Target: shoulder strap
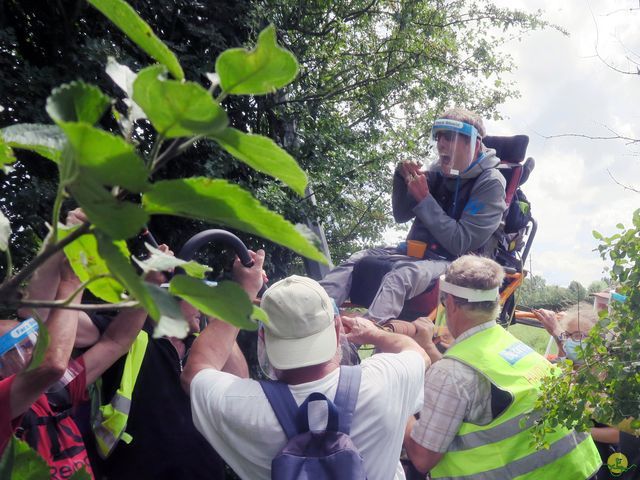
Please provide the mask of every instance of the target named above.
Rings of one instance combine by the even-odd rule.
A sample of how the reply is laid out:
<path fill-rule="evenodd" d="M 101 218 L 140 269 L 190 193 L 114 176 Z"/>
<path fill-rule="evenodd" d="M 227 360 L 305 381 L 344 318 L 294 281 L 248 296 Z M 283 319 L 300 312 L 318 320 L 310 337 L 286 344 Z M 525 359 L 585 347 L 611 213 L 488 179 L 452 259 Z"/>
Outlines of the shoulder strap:
<path fill-rule="evenodd" d="M 287 385 L 281 382 L 269 381 L 260 380 L 260 384 L 276 416 L 288 439 L 298 434 L 298 430 L 296 426 L 295 420 L 298 410 L 298 406 L 292 394 Z"/>
<path fill-rule="evenodd" d="M 353 366 L 340 366 L 340 372 L 339 381 L 335 397 L 334 402 L 339 411 L 339 431 L 349 435 L 350 429 L 358 396 L 361 379 L 362 368 L 358 365 Z"/>

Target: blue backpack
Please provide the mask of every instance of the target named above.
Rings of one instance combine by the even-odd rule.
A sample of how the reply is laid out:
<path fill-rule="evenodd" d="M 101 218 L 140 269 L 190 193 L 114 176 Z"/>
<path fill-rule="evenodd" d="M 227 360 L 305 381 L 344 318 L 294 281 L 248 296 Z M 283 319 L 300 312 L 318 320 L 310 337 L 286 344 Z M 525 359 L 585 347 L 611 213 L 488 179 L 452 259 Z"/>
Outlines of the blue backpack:
<path fill-rule="evenodd" d="M 342 366 L 335 398 L 333 403 L 322 393 L 311 393 L 299 408 L 287 385 L 280 382 L 261 381 L 260 383 L 269 402 L 288 439 L 284 447 L 272 461 L 271 470 L 271 478 L 275 480 L 367 480 L 361 455 L 349 436 L 351 423 L 357 400 L 361 376 L 361 368 L 357 366 Z M 309 401 L 325 400 L 328 407 L 328 418 L 326 431 L 314 432 L 309 431 L 308 410 Z"/>

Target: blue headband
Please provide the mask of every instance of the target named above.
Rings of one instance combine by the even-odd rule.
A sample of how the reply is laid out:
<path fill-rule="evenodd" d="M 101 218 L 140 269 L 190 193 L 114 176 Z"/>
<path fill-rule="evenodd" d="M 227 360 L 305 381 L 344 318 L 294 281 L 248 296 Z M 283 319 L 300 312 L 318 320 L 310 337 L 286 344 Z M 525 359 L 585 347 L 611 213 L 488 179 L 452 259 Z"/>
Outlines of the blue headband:
<path fill-rule="evenodd" d="M 38 325 L 36 319 L 31 318 L 22 322 L 4 335 L 0 337 L 0 355 L 2 355 L 14 347 L 30 335 L 38 333 Z"/>
<path fill-rule="evenodd" d="M 435 134 L 439 131 L 447 130 L 465 135 L 471 138 L 481 138 L 476 127 L 470 124 L 456 120 L 442 118 L 434 121 L 431 133 L 432 139 L 436 141 Z"/>

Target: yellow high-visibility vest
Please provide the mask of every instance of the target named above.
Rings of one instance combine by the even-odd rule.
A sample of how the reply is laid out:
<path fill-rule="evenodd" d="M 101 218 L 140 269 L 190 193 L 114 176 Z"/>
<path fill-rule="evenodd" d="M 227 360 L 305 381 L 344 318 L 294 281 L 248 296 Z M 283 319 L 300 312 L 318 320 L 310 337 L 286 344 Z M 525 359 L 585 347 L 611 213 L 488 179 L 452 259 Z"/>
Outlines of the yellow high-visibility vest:
<path fill-rule="evenodd" d="M 433 479 L 493 480 L 514 479 L 546 479 L 550 478 L 580 480 L 590 478 L 598 469 L 602 461 L 590 434 L 560 428 L 544 437 L 550 448 L 538 450 L 532 444 L 531 428 L 535 419 L 534 404 L 539 395 L 542 379 L 552 373 L 552 365 L 545 359 L 500 326 L 496 325 L 473 335 L 454 345 L 446 352 L 445 357 L 461 362 L 478 371 L 499 389 L 509 393 L 512 399 L 510 405 L 488 424 L 482 426 L 464 422 L 446 453 L 430 473 Z"/>

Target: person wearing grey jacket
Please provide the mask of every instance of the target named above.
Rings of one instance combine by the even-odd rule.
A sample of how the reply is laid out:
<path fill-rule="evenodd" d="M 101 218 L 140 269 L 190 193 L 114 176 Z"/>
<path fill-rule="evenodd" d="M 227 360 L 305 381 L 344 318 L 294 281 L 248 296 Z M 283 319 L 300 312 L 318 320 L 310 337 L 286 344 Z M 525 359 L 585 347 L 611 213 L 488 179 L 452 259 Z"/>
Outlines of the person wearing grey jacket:
<path fill-rule="evenodd" d="M 490 253 L 494 233 L 498 230 L 505 208 L 505 179 L 496 167 L 501 163 L 494 151 L 481 144 L 485 129 L 481 118 L 473 112 L 457 108 L 447 111 L 433 123 L 432 136 L 439 159 L 428 171 L 422 171 L 419 162 L 401 162 L 395 170 L 392 200 L 394 218 L 399 224 L 414 219 L 407 238 L 408 252 L 405 246 L 374 248 L 358 252 L 327 274 L 320 283 L 339 306 L 349 295 L 354 265 L 365 256 L 385 256 L 392 264 L 392 268 L 384 277 L 367 313 L 369 319 L 381 324 L 399 316 L 405 300 L 423 292 L 431 282 L 445 272 L 447 266 L 454 259 L 471 252 Z"/>

